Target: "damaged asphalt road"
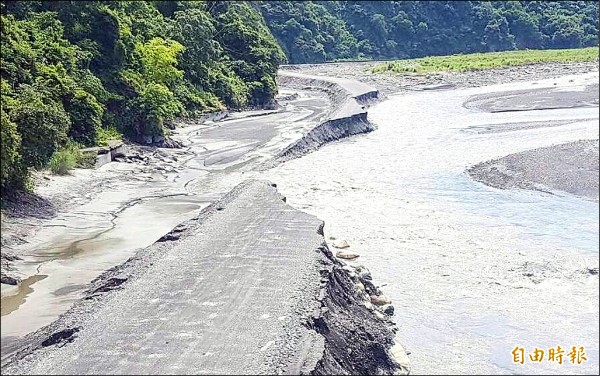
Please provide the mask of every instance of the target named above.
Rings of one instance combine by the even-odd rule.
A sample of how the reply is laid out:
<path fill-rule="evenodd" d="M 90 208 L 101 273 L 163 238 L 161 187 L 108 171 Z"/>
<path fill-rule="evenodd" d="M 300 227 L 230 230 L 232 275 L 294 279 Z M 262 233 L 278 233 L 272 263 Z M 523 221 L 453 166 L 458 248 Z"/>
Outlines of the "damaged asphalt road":
<path fill-rule="evenodd" d="M 366 294 L 357 287 L 358 283 L 330 253 L 323 238 L 323 222 L 286 204 L 273 185 L 263 181 L 248 181 L 240 185 L 197 217 L 175 228 L 171 233 L 124 264 L 105 273 L 95 282 L 85 298 L 53 324 L 27 337 L 28 347 L 3 361 L 3 374 L 213 374 L 347 373 L 391 374 L 399 369 L 389 350 L 393 347 L 393 329 L 390 321 L 373 313 Z"/>

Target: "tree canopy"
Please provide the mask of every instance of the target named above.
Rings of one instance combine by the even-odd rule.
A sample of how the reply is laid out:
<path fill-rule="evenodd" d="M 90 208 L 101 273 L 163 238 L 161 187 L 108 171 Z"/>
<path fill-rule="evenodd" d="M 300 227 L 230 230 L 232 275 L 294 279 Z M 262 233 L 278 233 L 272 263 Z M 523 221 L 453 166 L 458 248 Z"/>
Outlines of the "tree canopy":
<path fill-rule="evenodd" d="M 28 168 L 45 166 L 55 151 L 72 141 L 87 146 L 95 145 L 104 129 L 117 130 L 133 140 L 160 139 L 165 132 L 165 124 L 177 117 L 191 117 L 214 110 L 252 106 L 264 106 L 272 102 L 276 92 L 275 77 L 278 65 L 285 60 L 285 56 L 257 9 L 245 2 L 209 1 L 3 1 L 0 8 L 2 53 L 0 69 L 2 114 L 2 163 L 1 186 L 3 191 L 20 187 L 25 183 Z"/>
<path fill-rule="evenodd" d="M 574 48 L 598 45 L 598 2 L 592 1 L 304 1 L 262 1 L 256 3 L 289 59 L 293 63 L 319 62 L 348 59 L 377 59 L 406 58 L 463 53 L 486 52 L 521 49 Z"/>
<path fill-rule="evenodd" d="M 348 59 L 401 58 L 521 49 L 572 48 L 598 45 L 598 2 L 585 1 L 295 1 L 1 1 L 0 6 L 1 55 L 0 60 L 2 169 L 0 185 L 3 192 L 22 187 L 27 182 L 28 169 L 45 167 L 56 151 L 74 143 L 84 146 L 97 145 L 108 134 L 123 134 L 135 141 L 162 139 L 170 122 L 177 117 L 194 117 L 206 112 L 227 108 L 237 109 L 271 104 L 277 91 L 275 80 L 278 65 L 288 60 L 293 63 L 318 62 Z"/>

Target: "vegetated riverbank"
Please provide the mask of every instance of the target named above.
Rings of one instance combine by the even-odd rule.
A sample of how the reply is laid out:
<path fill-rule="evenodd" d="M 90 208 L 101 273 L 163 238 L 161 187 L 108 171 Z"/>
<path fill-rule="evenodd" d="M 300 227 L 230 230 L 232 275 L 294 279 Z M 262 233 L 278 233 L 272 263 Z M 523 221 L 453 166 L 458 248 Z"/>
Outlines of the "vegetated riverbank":
<path fill-rule="evenodd" d="M 421 58 L 392 61 L 375 66 L 372 71 L 376 73 L 386 72 L 403 73 L 427 73 L 445 71 L 455 71 L 459 72 L 490 69 L 496 69 L 517 66 L 545 63 L 560 63 L 593 62 L 598 60 L 598 47 L 588 47 L 590 48 L 547 50 L 530 50 L 510 51 L 464 54 L 445 56 L 433 56 Z"/>
<path fill-rule="evenodd" d="M 167 153 L 158 148 L 131 144 L 127 144 L 128 153 L 123 160 L 130 163 L 116 163 L 97 169 L 74 169 L 68 175 L 58 176 L 44 170 L 36 172 L 32 178 L 33 188 L 31 192 L 24 191 L 16 192 L 11 196 L 3 198 L 2 219 L 1 227 L 2 261 L 1 269 L 3 290 L 7 283 L 14 285 L 20 280 L 12 264 L 20 259 L 18 248 L 30 242 L 32 237 L 50 220 L 56 217 L 59 213 L 68 211 L 91 201 L 103 192 L 109 192 L 115 187 L 125 183 L 143 184 L 154 180 L 163 173 L 174 169 L 179 158 L 183 160 L 190 154 L 184 149 L 170 149 Z"/>
<path fill-rule="evenodd" d="M 222 175 L 217 172 L 222 169 L 226 171 L 232 169 L 236 163 L 243 165 L 247 164 L 251 167 L 243 158 L 250 148 L 246 147 L 246 143 L 256 148 L 256 139 L 252 139 L 258 132 L 262 132 L 263 141 L 270 145 L 271 139 L 277 136 L 276 129 L 300 131 L 300 138 L 316 126 L 320 125 L 322 120 L 331 119 L 337 112 L 336 118 L 352 117 L 355 112 L 349 112 L 335 100 L 332 105 L 323 116 L 319 116 L 319 111 L 315 112 L 313 123 L 299 121 L 299 125 L 287 124 L 283 128 L 281 123 L 286 117 L 286 112 L 282 112 L 272 115 L 266 115 L 255 120 L 243 118 L 235 119 L 227 123 L 232 128 L 228 128 L 225 124 L 212 126 L 190 126 L 191 130 L 185 132 L 184 149 L 173 149 L 165 150 L 142 147 L 136 147 L 128 152 L 123 159 L 128 163 L 114 163 L 107 165 L 99 170 L 95 170 L 85 173 L 94 175 L 94 171 L 98 173 L 97 179 L 101 180 L 102 170 L 108 170 L 125 168 L 128 172 L 130 182 L 118 179 L 118 172 L 114 170 L 116 181 L 111 181 L 112 185 L 100 185 L 97 190 L 101 191 L 113 188 L 119 190 L 119 184 L 126 182 L 134 187 L 138 183 L 141 189 L 153 184 L 158 184 L 159 189 L 163 183 L 158 182 L 154 183 L 157 174 L 168 180 L 177 179 L 179 175 L 187 172 L 176 171 L 182 169 L 183 161 L 191 162 L 195 166 L 200 164 L 208 171 L 204 172 L 210 175 L 210 171 L 214 171 L 215 176 Z M 327 352 L 323 361 L 316 365 L 313 371 L 317 373 L 340 372 L 350 372 L 355 369 L 362 373 L 385 372 L 392 372 L 398 368 L 391 360 L 387 360 L 387 350 L 399 357 L 402 367 L 406 368 L 406 356 L 398 346 L 393 347 L 393 341 L 390 342 L 390 335 L 384 333 L 380 335 L 372 331 L 367 334 L 360 334 L 365 322 L 364 313 L 360 310 L 365 309 L 369 312 L 378 312 L 369 314 L 378 320 L 386 321 L 383 311 L 375 308 L 370 303 L 370 295 L 382 293 L 372 284 L 368 271 L 362 270 L 360 274 L 352 272 L 352 268 L 348 267 L 332 275 L 335 284 L 326 288 L 345 297 L 344 304 L 348 304 L 348 294 L 345 287 L 340 287 L 339 279 L 349 278 L 358 284 L 364 286 L 359 292 L 362 299 L 366 299 L 363 308 L 336 308 L 338 302 L 327 303 L 327 299 L 323 300 L 329 309 L 336 312 L 336 317 L 342 317 L 349 323 L 361 321 L 359 330 L 350 328 L 350 332 L 341 335 L 334 335 L 335 331 L 327 329 L 327 321 L 315 322 L 313 330 L 323 331 L 323 336 L 333 335 L 322 350 Z M 48 180 L 47 188 L 50 193 L 51 198 L 47 199 L 49 211 L 48 217 L 53 215 L 64 216 L 56 207 L 62 204 L 62 208 L 78 205 L 73 202 L 83 203 L 96 201 L 96 195 L 91 188 L 85 191 L 85 187 L 90 185 L 91 177 L 85 175 L 86 179 L 77 182 L 71 181 L 74 177 L 57 177 L 56 179 L 64 181 L 64 186 L 58 187 Z M 46 337 L 35 343 L 51 343 L 58 339 L 64 339 L 75 332 L 68 328 L 64 328 L 41 335 Z M 5 344 L 3 340 L 3 353 L 7 356 L 23 346 L 23 340 L 12 338 Z M 125 203 L 125 208 L 112 212 L 113 220 L 117 219 L 121 212 L 138 204 L 142 200 L 129 198 L 131 202 Z M 259 161 L 263 161 L 278 154 L 273 151 L 279 148 L 269 145 L 270 150 L 274 152 L 271 156 L 259 148 L 256 153 L 261 154 Z M 184 187 L 190 194 L 195 191 L 196 181 L 186 179 L 178 185 L 185 183 Z M 70 196 L 79 194 L 84 197 L 78 197 L 74 200 L 64 199 L 60 200 L 62 189 L 70 189 Z M 85 247 L 80 247 L 89 240 L 83 237 L 83 241 L 76 241 L 78 249 L 71 251 L 85 257 Z M 341 264 L 333 258 L 330 252 L 328 253 L 325 246 L 322 251 L 339 266 Z M 195 143 L 199 137 L 201 140 L 203 136 L 207 138 L 199 149 Z M 320 105 L 327 107 L 328 101 L 318 98 L 318 100 L 312 99 Z M 300 111 L 297 118 L 302 119 L 307 118 L 306 111 Z M 153 158 L 148 157 L 145 152 L 151 152 L 158 155 Z M 53 207 L 52 199 L 55 195 L 60 198 Z M 186 145 L 201 151 L 195 150 L 195 154 L 186 149 Z M 352 343 L 345 343 L 349 338 L 353 338 L 357 335 L 361 338 L 355 338 Z M 384 311 L 388 314 L 393 314 L 393 310 L 388 307 Z M 309 283 L 317 283 L 320 278 L 310 279 Z M 353 355 L 348 354 L 348 348 L 356 350 Z M 358 111 L 364 114 L 364 109 L 357 104 Z M 169 189 L 164 189 L 161 194 L 164 195 L 169 193 Z M 230 231 L 242 233 L 239 229 L 233 228 Z M 252 136 L 250 140 L 244 141 L 248 134 Z M 79 210 L 77 215 L 86 215 L 83 211 Z M 173 240 L 174 235 L 170 234 L 166 238 Z M 368 351 L 360 350 L 364 346 L 369 347 Z M 297 99 L 298 94 L 287 97 Z M 219 197 L 219 192 L 214 192 L 214 197 Z M 313 108 L 309 101 L 306 108 Z M 67 226 L 69 219 L 60 226 Z M 342 89 L 338 88 L 338 95 L 342 94 Z M 285 145 L 285 137 L 279 145 Z M 75 188 L 80 183 L 82 190 Z M 15 209 L 15 213 L 26 214 Z M 26 222 L 28 218 L 22 218 L 21 222 Z M 318 87 L 319 83 L 315 82 L 313 87 Z M 339 329 L 339 323 L 332 324 Z M 178 238 L 180 230 L 175 230 Z M 193 169 L 192 176 L 198 172 Z M 261 131 L 261 125 L 267 123 Z M 251 114 L 252 119 L 258 114 Z M 85 299 L 88 295 L 84 295 L 81 299 Z M 227 247 L 220 247 L 219 249 L 227 249 Z M 307 279 L 310 275 L 301 277 Z M 81 172 L 76 169 L 75 174 Z M 93 250 L 98 254 L 98 249 Z M 383 367 L 381 372 L 378 367 Z M 340 106 L 344 110 L 340 112 Z M 82 195 L 84 191 L 88 195 Z M 107 204 L 101 202 L 101 206 Z M 142 169 L 137 168 L 140 164 Z M 54 254 L 57 250 L 52 249 Z M 372 327 L 377 328 L 379 324 Z M 54 180 L 54 177 L 47 177 Z M 369 351 L 376 351 L 370 354 Z M 228 140 L 222 139 L 224 136 Z M 42 182 L 47 181 L 43 178 Z"/>
<path fill-rule="evenodd" d="M 383 309 L 371 303 L 373 295 L 381 292 L 371 281 L 370 273 L 363 267 L 350 267 L 335 258 L 327 246 L 323 234 L 323 222 L 288 205 L 272 184 L 261 181 L 246 181 L 205 209 L 196 217 L 179 225 L 153 245 L 138 252 L 125 263 L 104 273 L 94 281 L 84 297 L 57 321 L 25 338 L 20 350 L 2 358 L 3 374 L 80 373 L 165 373 L 176 370 L 186 374 L 210 372 L 222 373 L 361 374 L 401 374 L 409 371 L 400 350 L 394 344 L 394 326 Z M 221 357 L 217 361 L 210 354 Z"/>
<path fill-rule="evenodd" d="M 157 175 L 168 180 L 169 173 L 184 173 L 186 166 L 197 154 L 215 148 L 209 143 L 198 150 L 193 150 L 188 139 L 184 148 L 166 150 L 149 146 L 128 145 L 129 153 L 119 160 L 130 164 L 117 167 L 113 165 L 97 170 L 74 170 L 72 176 L 57 177 L 41 172 L 35 176 L 35 194 L 20 193 L 5 202 L 2 225 L 2 244 L 5 249 L 2 256 L 2 278 L 4 290 L 8 290 L 5 285 L 16 285 L 20 279 L 12 265 L 19 259 L 18 251 L 11 251 L 28 242 L 24 239 L 37 231 L 45 221 L 55 217 L 57 212 L 64 212 L 90 201 L 99 194 L 110 190 L 114 187 L 137 182 L 141 185 L 154 181 Z M 237 159 L 260 147 L 261 142 L 272 143 L 276 140 L 281 145 L 273 150 L 278 158 L 265 158 L 263 166 L 271 165 L 276 161 L 297 157 L 317 148 L 324 143 L 373 129 L 366 118 L 366 110 L 358 102 L 376 98 L 377 91 L 367 85 L 349 82 L 335 83 L 318 77 L 312 79 L 310 87 L 300 87 L 289 80 L 282 83 L 298 90 L 324 92 L 329 99 L 329 108 L 325 100 L 319 104 L 326 107 L 322 116 L 297 129 L 291 124 L 279 124 L 279 120 L 269 117 L 274 111 L 252 111 L 231 116 L 236 121 L 263 115 L 265 126 L 251 126 L 260 133 L 251 135 L 243 128 L 229 132 L 205 132 L 211 125 L 197 127 L 196 123 L 183 122 L 179 124 L 195 129 L 189 137 L 202 133 L 214 134 L 225 143 L 234 144 L 238 141 L 236 131 L 244 138 L 258 139 L 241 146 L 226 146 L 214 152 L 214 157 L 203 162 L 204 167 L 221 164 Z M 291 99 L 283 97 L 279 100 L 285 105 Z M 287 130 L 282 137 L 277 134 L 279 129 Z M 286 133 L 296 134 L 291 139 Z M 303 123 L 301 117 L 296 123 Z M 224 120 L 220 117 L 214 120 Z"/>

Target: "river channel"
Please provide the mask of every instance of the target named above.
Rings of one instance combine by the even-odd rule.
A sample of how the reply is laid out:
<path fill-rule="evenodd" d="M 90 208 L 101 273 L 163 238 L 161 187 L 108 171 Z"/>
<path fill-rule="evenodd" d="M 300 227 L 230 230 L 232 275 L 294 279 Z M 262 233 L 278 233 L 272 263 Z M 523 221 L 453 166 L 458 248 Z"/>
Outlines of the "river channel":
<path fill-rule="evenodd" d="M 325 236 L 348 240 L 352 251 L 362 255 L 352 264 L 365 264 L 395 305 L 399 340 L 409 352 L 414 374 L 567 373 L 598 373 L 598 202 L 558 192 L 495 189 L 474 181 L 464 171 L 477 163 L 525 150 L 584 139 L 598 140 L 598 103 L 582 107 L 560 108 L 560 99 L 582 91 L 597 79 L 597 74 L 542 81 L 457 90 L 427 91 L 393 96 L 369 110 L 369 119 L 379 128 L 374 132 L 331 144 L 305 157 L 288 162 L 268 172 L 269 179 L 277 182 L 291 205 L 316 215 L 325 221 Z M 475 96 L 491 98 L 519 91 L 524 92 L 507 96 L 520 107 L 513 111 L 491 112 L 463 105 Z M 547 361 L 533 363 L 528 356 L 536 347 L 545 351 L 558 345 L 566 351 L 563 365 Z M 572 365 L 565 356 L 573 346 L 585 347 L 587 362 Z M 517 346 L 525 349 L 525 363 L 515 363 L 511 351 Z M 538 103 L 551 103 L 550 109 L 527 110 Z M 527 91 L 548 88 L 547 92 L 535 96 Z"/>

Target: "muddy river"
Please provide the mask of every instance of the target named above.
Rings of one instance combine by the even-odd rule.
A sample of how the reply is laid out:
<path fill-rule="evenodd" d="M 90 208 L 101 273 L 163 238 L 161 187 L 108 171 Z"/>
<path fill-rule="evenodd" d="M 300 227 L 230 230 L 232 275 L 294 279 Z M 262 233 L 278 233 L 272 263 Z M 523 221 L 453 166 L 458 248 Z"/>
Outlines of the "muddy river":
<path fill-rule="evenodd" d="M 527 105 L 552 101 L 554 93 L 579 92 L 596 79 L 598 74 L 582 77 L 472 89 L 426 92 L 396 96 L 371 108 L 368 117 L 378 128 L 375 132 L 325 146 L 317 152 L 281 165 L 266 175 L 277 183 L 291 205 L 316 215 L 325 221 L 325 235 L 348 240 L 353 251 L 362 256 L 352 263 L 367 265 L 395 306 L 399 340 L 409 352 L 414 374 L 459 373 L 481 374 L 500 373 L 598 373 L 598 202 L 562 193 L 495 189 L 471 180 L 464 170 L 480 162 L 529 149 L 577 140 L 598 138 L 598 107 L 540 109 L 528 111 Z M 510 97 L 520 106 L 519 111 L 490 112 L 463 106 L 473 96 L 527 89 L 545 87 L 554 88 L 537 96 Z M 561 365 L 545 360 L 534 364 L 527 355 L 536 347 L 545 351 L 558 345 L 569 352 L 572 346 L 584 346 L 588 361 L 575 366 L 567 360 Z M 514 363 L 511 351 L 517 346 L 524 348 L 527 359 L 523 364 Z"/>
<path fill-rule="evenodd" d="M 353 262 L 366 265 L 396 308 L 399 341 L 410 353 L 413 373 L 598 373 L 598 202 L 558 192 L 495 189 L 471 180 L 464 170 L 480 162 L 529 149 L 583 139 L 598 139 L 598 107 L 548 106 L 555 92 L 577 92 L 598 78 L 597 74 L 571 78 L 473 89 L 429 91 L 393 96 L 369 110 L 369 119 L 379 128 L 374 132 L 328 145 L 316 152 L 260 173 L 253 168 L 321 117 L 328 101 L 301 96 L 287 111 L 251 120 L 234 120 L 217 127 L 187 128 L 180 136 L 190 152 L 185 162 L 174 172 L 148 176 L 144 184 L 121 184 L 88 204 L 62 214 L 41 230 L 24 253 L 23 284 L 2 298 L 2 348 L 8 348 L 19 337 L 52 321 L 82 295 L 89 281 L 105 269 L 125 261 L 137 249 L 144 247 L 247 177 L 265 178 L 276 182 L 290 204 L 326 220 L 325 235 L 348 240 L 353 250 L 362 256 Z M 527 104 L 515 111 L 488 112 L 477 106 L 464 106 L 473 96 L 494 93 L 483 101 L 493 100 L 497 93 L 544 87 L 553 89 L 516 104 L 543 103 L 545 109 L 528 110 Z M 546 349 L 559 345 L 568 351 L 573 346 L 584 346 L 588 362 L 573 366 L 566 357 L 562 366 L 548 361 L 515 363 L 511 352 L 517 345 L 529 352 L 536 348 Z M 277 125 L 265 130 L 264 121 Z M 507 105 L 518 96 L 510 94 Z"/>

